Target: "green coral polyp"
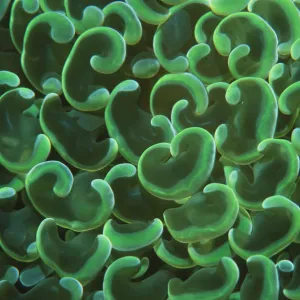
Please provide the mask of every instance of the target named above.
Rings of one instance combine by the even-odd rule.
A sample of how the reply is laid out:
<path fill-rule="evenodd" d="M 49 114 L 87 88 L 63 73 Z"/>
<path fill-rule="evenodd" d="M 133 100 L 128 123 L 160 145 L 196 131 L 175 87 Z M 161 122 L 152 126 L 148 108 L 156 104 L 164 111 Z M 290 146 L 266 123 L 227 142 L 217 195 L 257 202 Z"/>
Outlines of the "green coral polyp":
<path fill-rule="evenodd" d="M 139 178 L 143 186 L 152 194 L 160 198 L 168 200 L 179 200 L 191 196 L 196 192 L 204 185 L 211 173 L 215 158 L 215 145 L 212 136 L 204 129 L 192 127 L 182 131 L 174 137 L 170 144 L 166 143 L 159 143 L 148 148 L 142 155 L 139 161 Z M 182 172 L 182 166 L 185 166 L 185 172 Z M 149 168 L 150 164 L 154 167 Z"/>

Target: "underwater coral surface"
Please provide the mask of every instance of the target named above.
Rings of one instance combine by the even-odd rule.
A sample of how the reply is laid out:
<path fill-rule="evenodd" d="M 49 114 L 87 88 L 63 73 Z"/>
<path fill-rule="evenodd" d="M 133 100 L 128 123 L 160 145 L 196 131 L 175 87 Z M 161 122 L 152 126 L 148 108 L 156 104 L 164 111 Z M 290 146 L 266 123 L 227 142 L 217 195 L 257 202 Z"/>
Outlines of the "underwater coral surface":
<path fill-rule="evenodd" d="M 300 0 L 132 0 L 120 1 L 98 0 L 0 0 L 0 300 L 300 300 L 300 183 L 299 170 L 300 136 Z"/>

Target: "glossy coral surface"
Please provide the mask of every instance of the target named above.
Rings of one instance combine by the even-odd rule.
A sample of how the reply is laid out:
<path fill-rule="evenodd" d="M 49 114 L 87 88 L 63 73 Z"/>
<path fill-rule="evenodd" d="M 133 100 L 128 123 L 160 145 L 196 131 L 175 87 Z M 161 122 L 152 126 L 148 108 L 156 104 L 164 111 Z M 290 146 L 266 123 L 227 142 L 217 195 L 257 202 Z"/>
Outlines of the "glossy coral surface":
<path fill-rule="evenodd" d="M 0 300 L 300 300 L 300 175 L 300 0 L 0 0 Z"/>

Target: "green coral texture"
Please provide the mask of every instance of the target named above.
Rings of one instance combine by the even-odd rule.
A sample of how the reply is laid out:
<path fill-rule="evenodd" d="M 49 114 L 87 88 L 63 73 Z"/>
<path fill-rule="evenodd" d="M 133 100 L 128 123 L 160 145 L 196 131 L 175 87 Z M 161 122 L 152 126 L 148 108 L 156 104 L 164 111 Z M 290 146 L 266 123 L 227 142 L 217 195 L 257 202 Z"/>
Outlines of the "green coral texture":
<path fill-rule="evenodd" d="M 0 300 L 300 300 L 300 0 L 0 0 Z"/>

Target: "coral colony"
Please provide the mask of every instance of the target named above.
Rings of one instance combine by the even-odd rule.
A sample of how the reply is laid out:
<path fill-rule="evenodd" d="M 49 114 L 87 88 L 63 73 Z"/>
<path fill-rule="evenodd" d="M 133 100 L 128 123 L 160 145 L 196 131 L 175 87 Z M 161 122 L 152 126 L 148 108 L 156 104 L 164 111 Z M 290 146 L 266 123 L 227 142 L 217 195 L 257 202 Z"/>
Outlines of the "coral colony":
<path fill-rule="evenodd" d="M 0 300 L 269 300 L 300 299 L 300 186 L 299 169 L 300 137 L 300 0 L 132 0 L 120 1 L 98 0 L 0 0 Z"/>

